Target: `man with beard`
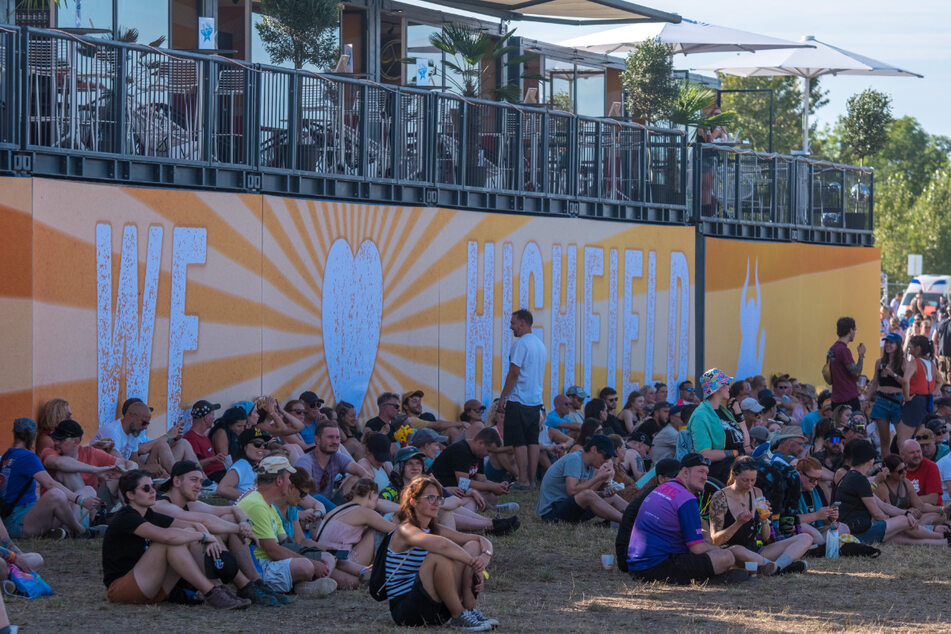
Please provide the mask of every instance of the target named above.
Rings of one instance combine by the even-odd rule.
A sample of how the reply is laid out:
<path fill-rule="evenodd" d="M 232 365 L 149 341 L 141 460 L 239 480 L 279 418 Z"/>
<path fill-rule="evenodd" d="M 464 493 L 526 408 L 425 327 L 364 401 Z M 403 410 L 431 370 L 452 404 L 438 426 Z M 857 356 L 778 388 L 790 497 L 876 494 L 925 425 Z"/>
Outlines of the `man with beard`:
<path fill-rule="evenodd" d="M 272 606 L 281 603 L 289 603 L 287 598 L 272 591 L 262 582 L 256 569 L 246 541 L 253 537 L 251 524 L 247 514 L 239 506 L 213 506 L 197 501 L 205 477 L 203 469 L 199 464 L 189 461 L 180 461 L 173 465 L 170 478 L 160 486 L 153 510 L 179 520 L 199 523 L 218 539 L 218 549 L 230 554 L 211 562 L 222 567 L 228 571 L 218 577 L 224 583 L 234 582 L 239 598 L 249 599 L 256 605 Z"/>
<path fill-rule="evenodd" d="M 348 456 L 338 451 L 340 444 L 340 429 L 330 421 L 319 424 L 315 432 L 315 448 L 298 459 L 294 466 L 308 470 L 318 487 L 313 494 L 323 496 L 327 501 L 332 500 L 337 476 L 341 475 L 345 476 L 339 486 L 341 495 L 345 495 L 359 478 L 373 479 L 373 475 Z"/>
<path fill-rule="evenodd" d="M 135 461 L 144 469 L 154 474 L 166 475 L 177 460 L 197 460 L 191 446 L 183 437 L 184 430 L 182 421 L 177 422 L 167 433 L 153 439 L 149 438 L 146 431 L 151 421 L 152 409 L 139 399 L 129 399 L 123 405 L 121 418 L 101 426 L 92 439 L 92 444 L 105 440 L 110 440 L 114 443 L 111 453 L 123 459 Z"/>

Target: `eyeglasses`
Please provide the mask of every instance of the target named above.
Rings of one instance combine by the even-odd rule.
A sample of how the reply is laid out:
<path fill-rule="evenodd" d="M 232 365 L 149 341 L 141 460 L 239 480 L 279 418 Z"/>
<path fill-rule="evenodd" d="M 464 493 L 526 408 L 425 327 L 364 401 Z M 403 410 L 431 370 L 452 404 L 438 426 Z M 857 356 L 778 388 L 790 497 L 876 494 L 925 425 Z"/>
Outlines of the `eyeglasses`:
<path fill-rule="evenodd" d="M 302 498 L 307 496 L 310 493 L 298 487 L 295 487 L 299 493 Z"/>
<path fill-rule="evenodd" d="M 425 496 L 422 496 L 418 499 L 424 500 L 431 504 L 436 505 L 442 505 L 443 501 L 442 497 L 438 495 L 429 495 Z"/>
<path fill-rule="evenodd" d="M 139 489 L 146 493 L 152 492 L 154 488 L 152 484 L 147 483 L 140 486 Z"/>
<path fill-rule="evenodd" d="M 928 436 L 924 435 L 920 435 L 918 436 L 914 436 L 914 440 L 918 441 L 919 443 L 922 442 L 930 442 L 931 440 L 932 439 Z"/>
<path fill-rule="evenodd" d="M 302 408 L 300 409 L 295 409 L 291 410 L 291 413 L 298 414 L 303 414 L 307 411 L 306 410 Z"/>
<path fill-rule="evenodd" d="M 266 443 L 262 440 L 253 440 L 251 443 L 253 446 L 260 449 L 266 447 Z"/>
<path fill-rule="evenodd" d="M 816 484 L 819 482 L 820 478 L 819 476 L 811 476 L 805 475 L 806 479 L 812 484 Z"/>

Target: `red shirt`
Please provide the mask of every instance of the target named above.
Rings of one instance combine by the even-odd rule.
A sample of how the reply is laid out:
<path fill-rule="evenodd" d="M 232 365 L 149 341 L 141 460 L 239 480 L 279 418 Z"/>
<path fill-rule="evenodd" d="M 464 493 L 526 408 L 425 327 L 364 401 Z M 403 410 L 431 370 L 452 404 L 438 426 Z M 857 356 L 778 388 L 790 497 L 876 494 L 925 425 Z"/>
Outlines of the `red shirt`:
<path fill-rule="evenodd" d="M 913 471 L 909 467 L 906 473 L 906 477 L 912 484 L 919 496 L 928 495 L 933 493 L 937 493 L 939 497 L 939 504 L 943 488 L 939 470 L 936 463 L 926 458 L 922 458 L 922 461 L 917 470 Z"/>
<path fill-rule="evenodd" d="M 191 429 L 182 436 L 189 442 L 199 460 L 204 460 L 216 455 L 211 439 L 204 435 L 199 435 Z M 210 475 L 217 472 L 225 471 L 224 465 L 219 461 L 214 461 L 206 464 L 203 468 L 206 475 Z"/>
<path fill-rule="evenodd" d="M 833 356 L 830 362 L 830 372 L 832 376 L 832 382 L 831 399 L 833 403 L 845 403 L 858 398 L 857 377 L 852 374 L 848 366 L 855 362 L 851 352 L 847 345 L 839 340 L 830 348 Z"/>
<path fill-rule="evenodd" d="M 113 455 L 94 447 L 88 446 L 79 446 L 76 459 L 82 463 L 94 466 L 110 466 L 116 463 L 117 458 Z M 80 473 L 84 484 L 95 489 L 98 487 L 98 475 L 89 473 Z M 40 457 L 41 463 L 48 457 L 61 455 L 52 447 L 48 447 L 41 452 Z M 48 469 L 51 476 L 55 478 L 57 471 Z"/>

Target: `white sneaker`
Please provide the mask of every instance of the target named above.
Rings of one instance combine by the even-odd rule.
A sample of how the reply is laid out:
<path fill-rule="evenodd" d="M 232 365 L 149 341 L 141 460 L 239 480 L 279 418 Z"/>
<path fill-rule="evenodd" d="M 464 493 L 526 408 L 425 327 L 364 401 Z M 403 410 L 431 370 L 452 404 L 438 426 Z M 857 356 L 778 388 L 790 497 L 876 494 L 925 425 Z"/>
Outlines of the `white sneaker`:
<path fill-rule="evenodd" d="M 294 585 L 294 592 L 300 596 L 322 598 L 326 597 L 333 593 L 337 588 L 337 582 L 329 577 L 325 577 L 313 581 L 305 582 L 300 582 Z"/>

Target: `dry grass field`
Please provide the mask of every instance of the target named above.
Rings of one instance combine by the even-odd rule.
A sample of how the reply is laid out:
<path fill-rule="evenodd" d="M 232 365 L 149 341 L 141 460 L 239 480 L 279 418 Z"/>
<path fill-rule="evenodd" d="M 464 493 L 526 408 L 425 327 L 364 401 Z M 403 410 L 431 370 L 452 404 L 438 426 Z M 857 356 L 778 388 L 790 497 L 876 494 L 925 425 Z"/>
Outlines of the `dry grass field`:
<path fill-rule="evenodd" d="M 812 560 L 807 574 L 757 579 L 734 587 L 644 585 L 617 571 L 601 572 L 599 554 L 613 552 L 613 532 L 601 525 L 575 527 L 542 525 L 533 514 L 536 493 L 519 493 L 514 500 L 521 502 L 523 525 L 516 535 L 496 539 L 496 558 L 490 566 L 483 611 L 501 620 L 500 630 L 530 632 L 634 631 L 639 632 L 898 632 L 951 631 L 951 548 L 886 546 L 879 559 Z M 21 547 L 39 551 L 47 558 L 43 574 L 57 594 L 40 600 L 7 599 L 7 608 L 12 620 L 24 632 L 269 632 L 302 630 L 380 632 L 395 630 L 385 603 L 374 602 L 365 591 L 340 592 L 325 600 L 300 600 L 286 606 L 225 613 L 201 606 L 189 608 L 169 605 L 142 607 L 109 605 L 101 579 L 100 556 L 101 540 L 72 542 L 22 542 Z"/>

